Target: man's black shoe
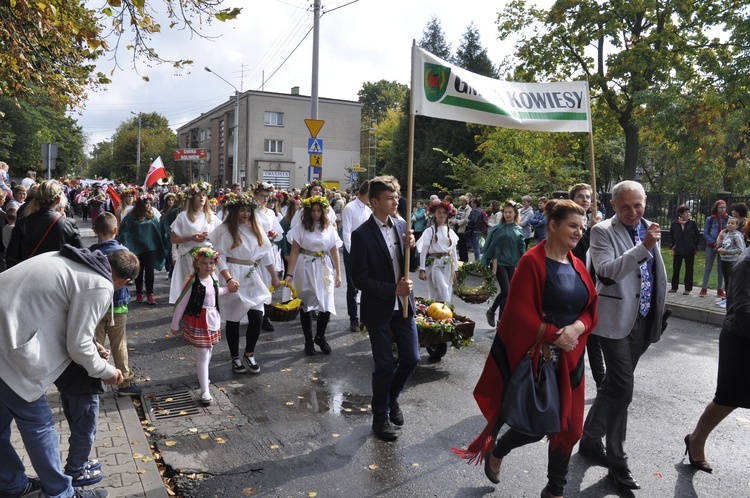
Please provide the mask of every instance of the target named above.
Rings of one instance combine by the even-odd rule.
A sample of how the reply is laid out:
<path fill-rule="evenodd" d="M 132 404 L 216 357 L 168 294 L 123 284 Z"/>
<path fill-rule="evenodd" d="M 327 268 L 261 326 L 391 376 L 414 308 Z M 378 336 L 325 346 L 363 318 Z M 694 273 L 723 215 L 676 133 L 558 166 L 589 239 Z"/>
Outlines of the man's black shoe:
<path fill-rule="evenodd" d="M 389 414 L 390 422 L 397 426 L 403 426 L 405 421 L 404 420 L 404 416 L 402 412 L 398 403 L 394 403 L 390 408 Z"/>
<path fill-rule="evenodd" d="M 373 431 L 377 437 L 385 441 L 393 441 L 397 440 L 398 436 L 396 431 L 387 419 L 381 419 L 379 420 L 374 420 L 372 426 Z"/>
<path fill-rule="evenodd" d="M 270 332 L 274 331 L 275 329 L 274 325 L 271 323 L 267 315 L 264 315 L 262 325 L 262 330 Z"/>
<path fill-rule="evenodd" d="M 634 490 L 640 489 L 640 485 L 634 478 L 630 470 L 626 467 L 611 467 L 609 470 L 609 476 L 617 486 L 627 489 Z"/>
<path fill-rule="evenodd" d="M 605 447 L 600 440 L 580 440 L 578 454 L 579 454 L 589 459 L 602 466 L 606 467 L 610 466 L 608 464 Z"/>
<path fill-rule="evenodd" d="M 359 330 L 359 323 L 358 319 L 354 318 L 350 320 L 350 329 L 349 327 L 350 332 L 358 332 Z"/>

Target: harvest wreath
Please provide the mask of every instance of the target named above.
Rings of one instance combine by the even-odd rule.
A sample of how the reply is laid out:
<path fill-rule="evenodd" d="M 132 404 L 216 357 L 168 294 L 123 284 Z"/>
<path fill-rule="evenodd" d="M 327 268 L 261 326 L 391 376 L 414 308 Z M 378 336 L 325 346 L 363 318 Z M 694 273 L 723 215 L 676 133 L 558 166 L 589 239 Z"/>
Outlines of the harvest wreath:
<path fill-rule="evenodd" d="M 488 301 L 496 292 L 496 279 L 490 267 L 484 265 L 480 262 L 473 262 L 460 264 L 456 275 L 456 279 L 454 287 L 454 294 L 466 302 L 471 303 L 482 303 Z M 466 277 L 471 274 L 477 275 L 482 278 L 482 285 L 478 287 L 469 287 L 464 284 Z"/>

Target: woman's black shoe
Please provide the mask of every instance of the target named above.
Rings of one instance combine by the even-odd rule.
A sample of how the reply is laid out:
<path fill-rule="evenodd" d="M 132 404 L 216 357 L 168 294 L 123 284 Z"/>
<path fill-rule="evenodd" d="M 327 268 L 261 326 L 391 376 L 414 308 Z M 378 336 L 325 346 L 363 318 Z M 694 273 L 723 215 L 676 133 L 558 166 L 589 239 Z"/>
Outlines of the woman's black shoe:
<path fill-rule="evenodd" d="M 322 353 L 325 354 L 330 354 L 331 352 L 331 348 L 329 344 L 327 342 L 324 337 L 315 337 L 314 339 L 314 343 L 318 345 L 320 348 Z"/>

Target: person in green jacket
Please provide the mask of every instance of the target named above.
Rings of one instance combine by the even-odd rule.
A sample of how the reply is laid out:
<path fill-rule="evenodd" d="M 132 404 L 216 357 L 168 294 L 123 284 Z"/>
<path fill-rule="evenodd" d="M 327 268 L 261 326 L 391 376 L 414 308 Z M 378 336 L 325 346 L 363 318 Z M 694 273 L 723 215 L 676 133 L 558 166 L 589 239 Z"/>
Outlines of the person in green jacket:
<path fill-rule="evenodd" d="M 155 217 L 151 208 L 153 198 L 152 194 L 143 194 L 136 199 L 134 208 L 125 216 L 120 225 L 119 232 L 122 239 L 121 243 L 132 252 L 137 255 L 140 265 L 140 269 L 135 281 L 137 295 L 136 302 L 140 303 L 144 302 L 143 286 L 145 277 L 146 292 L 149 305 L 156 305 L 154 294 L 154 271 L 163 269 L 166 253 L 161 221 Z"/>
<path fill-rule="evenodd" d="M 424 231 L 426 227 L 427 219 L 427 211 L 423 202 L 418 200 L 413 210 L 411 215 L 412 227 L 414 231 L 415 240 L 419 240 Z"/>
<path fill-rule="evenodd" d="M 484 265 L 491 266 L 499 285 L 499 291 L 491 306 L 486 313 L 487 322 L 492 327 L 496 327 L 496 316 L 498 308 L 504 305 L 510 287 L 510 283 L 519 260 L 525 252 L 526 247 L 522 228 L 519 226 L 520 214 L 518 206 L 513 201 L 508 201 L 504 204 L 502 221 L 489 230 L 483 250 L 481 261 Z"/>

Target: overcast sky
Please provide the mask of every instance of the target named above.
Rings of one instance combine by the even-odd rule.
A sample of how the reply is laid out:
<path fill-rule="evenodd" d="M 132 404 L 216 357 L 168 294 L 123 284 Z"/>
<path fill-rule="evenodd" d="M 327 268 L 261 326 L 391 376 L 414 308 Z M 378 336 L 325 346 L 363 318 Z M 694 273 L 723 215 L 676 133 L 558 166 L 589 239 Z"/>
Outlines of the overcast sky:
<path fill-rule="evenodd" d="M 243 7 L 239 19 L 225 23 L 214 21 L 200 31 L 204 36 L 219 37 L 212 40 L 193 37 L 187 32 L 168 28 L 168 22 L 162 22 L 162 33 L 155 35 L 152 45 L 160 56 L 171 59 L 191 59 L 195 63 L 186 69 L 176 70 L 168 64 L 150 66 L 140 61 L 133 70 L 131 54 L 122 49 L 118 54 L 120 67 L 111 77 L 114 82 L 101 91 L 90 92 L 86 108 L 71 113 L 87 135 L 91 145 L 109 139 L 121 123 L 132 118 L 131 112 L 157 112 L 167 118 L 174 129 L 227 100 L 234 92 L 232 87 L 204 69 L 206 65 L 241 90 L 260 90 L 265 70 L 265 91 L 288 93 L 293 86 L 299 86 L 301 95 L 311 95 L 312 31 L 304 38 L 313 25 L 312 0 L 229 0 L 225 5 Z M 509 43 L 497 40 L 497 14 L 505 5 L 506 1 L 404 0 L 332 0 L 323 3 L 320 32 L 319 97 L 356 100 L 363 83 L 387 79 L 409 84 L 411 39 L 420 39 L 431 17 L 436 15 L 454 54 L 470 22 L 475 24 L 493 62 L 497 65 L 512 48 Z M 111 59 L 101 59 L 98 68 L 109 75 L 115 65 Z M 150 4 L 163 11 L 165 7 L 160 0 L 149 0 Z"/>

